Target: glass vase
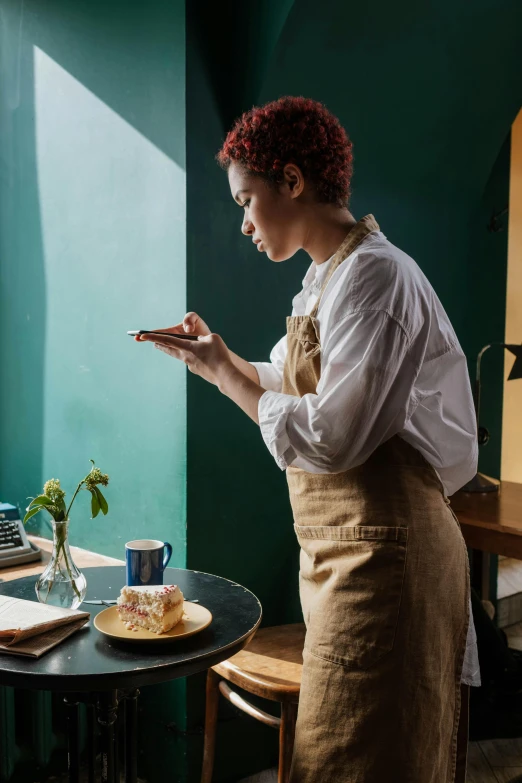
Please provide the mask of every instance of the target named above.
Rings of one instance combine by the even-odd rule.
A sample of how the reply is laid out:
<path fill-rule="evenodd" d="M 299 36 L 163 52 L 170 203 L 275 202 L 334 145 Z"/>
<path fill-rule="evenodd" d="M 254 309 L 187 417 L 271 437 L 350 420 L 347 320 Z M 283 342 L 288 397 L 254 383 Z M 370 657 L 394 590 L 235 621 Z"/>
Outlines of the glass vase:
<path fill-rule="evenodd" d="M 53 547 L 51 559 L 46 568 L 37 581 L 35 587 L 36 593 L 39 601 L 46 604 L 66 608 L 75 609 L 80 605 L 86 594 L 87 583 L 84 574 L 78 569 L 73 560 L 69 548 L 68 534 L 69 520 L 58 522 L 52 519 L 53 539 Z"/>

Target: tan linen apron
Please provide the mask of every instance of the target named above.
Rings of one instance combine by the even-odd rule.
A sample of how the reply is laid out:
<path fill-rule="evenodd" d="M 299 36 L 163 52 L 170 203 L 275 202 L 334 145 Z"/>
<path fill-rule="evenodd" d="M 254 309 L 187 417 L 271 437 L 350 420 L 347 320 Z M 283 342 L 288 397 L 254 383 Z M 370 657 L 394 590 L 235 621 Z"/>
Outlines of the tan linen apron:
<path fill-rule="evenodd" d="M 453 783 L 465 776 L 467 735 L 457 745 L 461 700 L 461 678 L 469 617 L 469 567 L 466 546 L 455 516 L 448 506 L 441 480 L 420 452 L 395 435 L 374 451 L 364 464 L 338 474 L 313 474 L 291 466 L 286 470 L 296 531 L 300 546 L 300 596 L 307 629 L 303 660 L 304 664 L 290 783 Z M 322 295 L 334 270 L 377 225 L 371 214 L 354 226 L 335 255 L 312 314 L 287 318 L 288 351 L 283 380 L 283 392 L 299 396 L 315 392 L 320 376 L 320 338 L 316 316 Z"/>

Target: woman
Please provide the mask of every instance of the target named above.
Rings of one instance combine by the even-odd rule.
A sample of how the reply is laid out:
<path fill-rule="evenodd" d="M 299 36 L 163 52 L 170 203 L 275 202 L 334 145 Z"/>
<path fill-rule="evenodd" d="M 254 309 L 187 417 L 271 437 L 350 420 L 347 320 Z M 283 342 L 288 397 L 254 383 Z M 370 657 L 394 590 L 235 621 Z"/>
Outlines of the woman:
<path fill-rule="evenodd" d="M 477 458 L 475 420 L 465 357 L 441 303 L 416 263 L 388 241 L 371 215 L 357 222 L 347 208 L 352 167 L 352 146 L 338 120 L 315 101 L 287 97 L 244 113 L 229 133 L 217 158 L 227 173 L 233 198 L 244 211 L 242 230 L 272 261 L 284 261 L 303 248 L 313 260 L 287 322 L 287 333 L 274 348 L 268 363 L 249 363 L 231 352 L 194 312 L 168 331 L 200 335 L 198 342 L 148 335 L 141 337 L 182 362 L 238 404 L 257 424 L 279 467 L 286 471 L 297 536 L 301 547 L 300 594 L 307 629 L 301 693 L 291 776 L 292 783 L 446 783 L 464 779 L 467 741 L 465 717 L 469 685 L 480 684 L 474 630 L 470 616 L 469 573 L 466 546 L 447 498 L 475 474 Z"/>

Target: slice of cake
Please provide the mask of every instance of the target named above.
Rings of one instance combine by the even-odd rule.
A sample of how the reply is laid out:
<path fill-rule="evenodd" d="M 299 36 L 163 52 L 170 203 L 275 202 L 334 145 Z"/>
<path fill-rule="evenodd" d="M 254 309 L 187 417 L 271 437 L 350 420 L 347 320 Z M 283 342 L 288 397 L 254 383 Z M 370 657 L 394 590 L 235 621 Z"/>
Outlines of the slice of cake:
<path fill-rule="evenodd" d="M 154 585 L 150 586 L 127 586 L 122 588 L 116 603 L 120 618 L 127 626 L 139 626 L 158 634 L 164 633 L 170 630 L 181 621 L 183 616 L 184 596 L 177 585 Z"/>

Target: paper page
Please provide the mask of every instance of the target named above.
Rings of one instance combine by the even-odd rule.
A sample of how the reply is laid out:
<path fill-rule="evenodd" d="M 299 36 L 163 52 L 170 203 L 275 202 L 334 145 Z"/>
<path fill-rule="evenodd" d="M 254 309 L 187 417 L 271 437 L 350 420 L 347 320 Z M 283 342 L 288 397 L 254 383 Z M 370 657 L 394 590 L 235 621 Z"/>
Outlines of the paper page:
<path fill-rule="evenodd" d="M 70 623 L 81 617 L 89 617 L 88 613 L 77 610 L 66 609 L 4 595 L 0 595 L 0 643 L 6 644 L 15 643 L 58 626 Z"/>
<path fill-rule="evenodd" d="M 0 654 L 6 653 L 34 658 L 38 658 L 46 652 L 77 631 L 87 622 L 88 618 L 83 617 L 79 620 L 51 629 L 47 633 L 32 637 L 18 644 L 13 644 L 5 645 L 0 643 Z"/>

